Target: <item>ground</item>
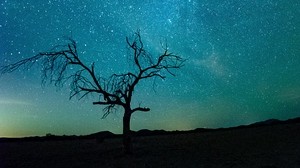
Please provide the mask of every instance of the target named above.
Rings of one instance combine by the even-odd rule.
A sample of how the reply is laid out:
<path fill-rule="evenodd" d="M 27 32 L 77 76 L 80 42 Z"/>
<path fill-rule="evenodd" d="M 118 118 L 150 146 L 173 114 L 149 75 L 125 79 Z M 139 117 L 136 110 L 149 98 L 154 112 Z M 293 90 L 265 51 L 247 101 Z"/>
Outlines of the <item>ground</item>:
<path fill-rule="evenodd" d="M 112 139 L 107 139 L 103 142 L 98 144 L 96 140 L 78 140 L 62 141 L 40 142 L 6 142 L 0 143 L 0 168 L 35 167 L 119 167 L 136 167 L 140 168 L 147 167 L 185 167 L 208 168 L 231 168 L 235 167 L 240 168 L 296 168 L 300 167 L 300 124 L 286 124 L 281 125 L 223 130 L 209 132 L 169 135 L 138 137 L 133 139 L 134 151 L 133 155 L 123 155 L 122 150 L 122 142 L 120 138 Z"/>

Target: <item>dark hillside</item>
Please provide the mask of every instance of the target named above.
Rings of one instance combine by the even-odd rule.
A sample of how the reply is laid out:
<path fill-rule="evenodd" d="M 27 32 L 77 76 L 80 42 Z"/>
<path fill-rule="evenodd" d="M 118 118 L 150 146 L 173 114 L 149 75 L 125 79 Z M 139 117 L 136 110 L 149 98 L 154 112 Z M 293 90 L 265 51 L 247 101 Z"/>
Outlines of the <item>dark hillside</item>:
<path fill-rule="evenodd" d="M 284 167 L 293 168 L 300 167 L 300 123 L 294 123 L 290 123 L 235 129 L 225 129 L 216 131 L 198 132 L 151 136 L 138 136 L 133 139 L 134 151 L 133 155 L 123 155 L 121 138 L 107 138 L 102 143 L 98 143 L 95 139 L 87 139 L 46 141 L 40 142 L 31 141 L 27 142 L 16 142 L 10 143 L 4 142 L 0 143 L 0 167 L 9 168 L 28 167 L 32 168 L 37 167 L 112 167 L 135 167 L 139 168 L 148 167 L 187 167 L 204 168 L 208 167 L 219 168 L 230 168 L 234 167 L 241 168 L 260 168 L 265 167 L 280 168 Z M 145 134 L 149 131 L 141 131 Z"/>

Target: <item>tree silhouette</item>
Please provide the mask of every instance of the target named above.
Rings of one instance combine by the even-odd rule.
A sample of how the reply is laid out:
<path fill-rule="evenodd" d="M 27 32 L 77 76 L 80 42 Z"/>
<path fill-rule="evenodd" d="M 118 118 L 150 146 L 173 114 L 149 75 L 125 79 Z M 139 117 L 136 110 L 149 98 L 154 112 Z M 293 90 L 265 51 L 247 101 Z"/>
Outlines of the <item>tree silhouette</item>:
<path fill-rule="evenodd" d="M 169 52 L 167 44 L 162 45 L 163 51 L 157 58 L 153 58 L 150 53 L 146 51 L 139 31 L 136 31 L 132 39 L 126 38 L 127 44 L 132 53 L 132 57 L 133 65 L 135 70 L 131 72 L 120 74 L 112 74 L 109 78 L 105 78 L 99 74 L 96 73 L 95 63 L 88 65 L 81 60 L 77 48 L 77 44 L 72 38 L 68 38 L 68 43 L 65 45 L 58 45 L 48 52 L 41 52 L 34 56 L 0 68 L 0 73 L 3 74 L 12 72 L 22 67 L 27 69 L 36 64 L 41 64 L 42 78 L 43 85 L 47 82 L 51 83 L 58 87 L 62 87 L 66 82 L 70 82 L 70 99 L 79 94 L 79 100 L 91 94 L 100 95 L 97 101 L 93 102 L 94 105 L 105 105 L 103 118 L 115 110 L 117 106 L 123 107 L 124 111 L 123 122 L 123 143 L 125 153 L 131 153 L 131 148 L 130 121 L 132 113 L 139 111 L 146 112 L 151 110 L 146 107 L 132 107 L 131 103 L 134 90 L 139 82 L 151 78 L 158 78 L 165 79 L 167 74 L 174 76 L 172 70 L 181 68 L 184 64 L 185 60 L 181 57 L 170 52 Z M 68 73 L 71 68 L 74 71 Z"/>

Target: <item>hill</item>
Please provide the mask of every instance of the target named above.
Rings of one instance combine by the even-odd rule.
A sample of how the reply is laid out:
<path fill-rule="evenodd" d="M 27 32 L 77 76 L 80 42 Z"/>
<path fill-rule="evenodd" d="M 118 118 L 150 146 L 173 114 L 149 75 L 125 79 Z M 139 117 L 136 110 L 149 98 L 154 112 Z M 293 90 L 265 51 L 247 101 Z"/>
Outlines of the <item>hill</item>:
<path fill-rule="evenodd" d="M 225 130 L 235 129 L 246 128 L 256 127 L 267 126 L 275 125 L 286 124 L 300 123 L 300 117 L 296 118 L 295 118 L 282 121 L 283 120 L 271 119 L 254 123 L 253 124 L 237 126 L 238 127 L 222 128 L 213 129 L 207 128 L 197 128 L 193 130 L 183 131 L 174 131 L 156 130 L 152 130 L 144 129 L 137 131 L 132 131 L 132 136 L 136 137 L 143 136 L 147 136 L 168 135 L 176 134 L 197 133 Z M 106 139 L 117 138 L 121 136 L 120 134 L 115 134 L 111 132 L 107 131 L 101 131 L 103 132 L 99 132 L 88 135 L 82 135 L 78 136 L 74 135 L 64 135 L 62 136 L 58 135 L 48 134 L 45 136 L 40 137 L 36 136 L 32 137 L 16 138 L 0 138 L 0 143 L 3 142 L 18 142 L 25 141 L 23 142 L 36 141 L 52 141 L 73 140 L 95 139 L 99 142 L 99 143 L 104 141 Z"/>
<path fill-rule="evenodd" d="M 208 167 L 219 168 L 230 168 L 234 167 L 245 168 L 278 168 L 283 167 L 292 168 L 300 167 L 300 136 L 299 132 L 300 128 L 300 123 L 296 120 L 288 120 L 290 121 L 278 122 L 268 121 L 244 127 L 224 129 L 208 130 L 199 129 L 189 132 L 174 132 L 156 131 L 151 131 L 145 130 L 139 131 L 140 136 L 133 137 L 133 149 L 134 153 L 131 155 L 123 155 L 122 148 L 122 139 L 117 137 L 111 138 L 100 143 L 92 139 L 78 139 L 58 141 L 48 141 L 38 142 L 34 141 L 9 143 L 5 142 L 0 143 L 0 167 L 10 168 L 27 167 L 33 168 L 42 167 L 87 167 L 91 168 L 95 167 L 118 167 L 149 168 L 153 167 L 174 168 L 187 167 L 204 168 Z M 96 134 L 90 135 L 94 138 L 105 136 L 111 136 L 111 133 L 107 132 L 103 134 Z M 143 136 L 149 134 L 152 136 Z"/>

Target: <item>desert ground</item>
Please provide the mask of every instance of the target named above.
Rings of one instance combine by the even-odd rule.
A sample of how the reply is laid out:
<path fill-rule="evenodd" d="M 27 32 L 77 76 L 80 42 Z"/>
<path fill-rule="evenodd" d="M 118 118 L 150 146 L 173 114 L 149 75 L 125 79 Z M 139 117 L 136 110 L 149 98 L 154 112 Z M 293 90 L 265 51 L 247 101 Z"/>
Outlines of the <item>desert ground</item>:
<path fill-rule="evenodd" d="M 136 137 L 133 140 L 134 154 L 125 156 L 122 152 L 122 142 L 120 138 L 111 139 L 107 139 L 100 143 L 95 140 L 78 140 L 60 141 L 38 142 L 4 142 L 0 143 L 0 168 L 35 167 L 49 167 L 53 168 L 58 167 L 115 167 L 119 168 L 124 167 L 135 167 L 139 168 L 148 167 L 174 167 L 217 168 L 300 168 L 300 124 L 293 124 L 278 125 L 250 128 L 246 128 L 222 130 L 209 132 L 154 136 Z"/>

